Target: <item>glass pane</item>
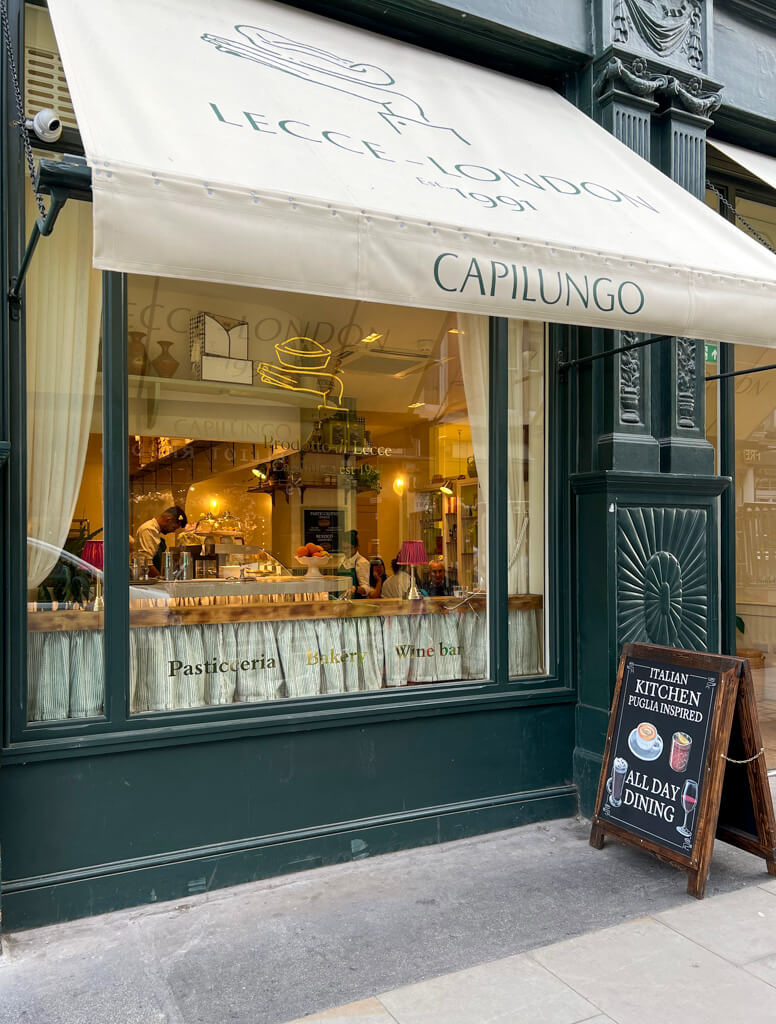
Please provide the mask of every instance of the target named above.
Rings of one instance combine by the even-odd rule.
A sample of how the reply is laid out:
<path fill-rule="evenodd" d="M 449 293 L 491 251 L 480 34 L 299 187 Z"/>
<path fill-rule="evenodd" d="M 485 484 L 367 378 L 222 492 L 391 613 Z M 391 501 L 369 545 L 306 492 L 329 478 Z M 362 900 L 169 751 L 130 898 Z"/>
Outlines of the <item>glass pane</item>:
<path fill-rule="evenodd" d="M 131 708 L 139 712 L 246 703 L 488 678 L 486 567 L 478 527 L 482 480 L 487 480 L 488 320 L 466 335 L 453 314 L 235 287 L 133 277 L 129 278 L 130 508 L 131 533 Z"/>
<path fill-rule="evenodd" d="M 100 362 L 101 274 L 92 269 L 91 204 L 70 200 L 60 215 L 54 232 L 37 249 L 27 277 L 25 304 L 27 349 L 27 445 L 28 455 L 27 516 L 28 662 L 27 717 L 30 722 L 102 716 L 104 703 L 102 584 L 102 414 Z M 27 195 L 27 222 L 31 225 L 37 213 L 31 194 Z"/>
<path fill-rule="evenodd" d="M 768 769 L 776 769 L 776 371 L 769 370 L 735 379 L 735 420 L 736 568 L 737 644 L 738 652 L 749 657 L 752 668 Z M 759 347 L 735 345 L 735 369 L 746 369 L 775 362 L 773 350 Z"/>
<path fill-rule="evenodd" d="M 508 525 L 509 648 L 510 677 L 539 674 L 546 671 L 544 624 L 545 576 L 545 436 L 544 391 L 545 349 L 545 325 L 537 322 L 509 320 L 509 404 Z"/>

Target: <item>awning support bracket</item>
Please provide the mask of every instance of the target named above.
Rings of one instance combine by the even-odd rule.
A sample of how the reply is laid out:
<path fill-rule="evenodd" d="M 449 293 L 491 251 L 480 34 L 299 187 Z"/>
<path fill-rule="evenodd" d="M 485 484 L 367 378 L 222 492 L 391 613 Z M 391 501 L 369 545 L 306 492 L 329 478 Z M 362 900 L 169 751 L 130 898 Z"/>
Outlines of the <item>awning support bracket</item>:
<path fill-rule="evenodd" d="M 7 297 L 11 319 L 17 321 L 21 318 L 21 292 L 28 269 L 40 238 L 49 236 L 52 232 L 58 217 L 68 199 L 91 201 L 91 172 L 83 158 L 66 154 L 61 161 L 41 159 L 35 182 L 36 193 L 49 193 L 51 200 L 45 215 L 36 219 L 17 274 L 11 278 Z"/>
<path fill-rule="evenodd" d="M 565 374 L 569 369 L 584 365 L 624 352 L 649 346 L 658 342 L 671 339 L 671 335 L 658 335 L 645 340 L 607 350 L 602 352 L 584 356 L 572 360 L 564 361 L 562 351 L 558 355 L 557 369 L 559 374 Z"/>
<path fill-rule="evenodd" d="M 51 201 L 45 216 L 36 218 L 31 235 L 24 253 L 17 275 L 11 278 L 8 298 L 11 320 L 19 320 L 21 313 L 21 290 L 34 252 L 41 237 L 47 237 L 52 233 L 57 219 L 68 197 L 66 193 L 59 189 L 55 188 L 51 192 Z"/>

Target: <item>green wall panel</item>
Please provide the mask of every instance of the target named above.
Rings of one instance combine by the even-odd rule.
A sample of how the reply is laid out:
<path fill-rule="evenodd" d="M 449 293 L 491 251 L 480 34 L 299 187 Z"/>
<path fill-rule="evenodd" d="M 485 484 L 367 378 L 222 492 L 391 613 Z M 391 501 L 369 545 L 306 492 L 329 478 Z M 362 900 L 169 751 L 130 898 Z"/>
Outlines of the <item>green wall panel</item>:
<path fill-rule="evenodd" d="M 98 889 L 100 910 L 113 909 L 167 890 L 169 898 L 186 894 L 192 878 L 211 878 L 212 870 L 177 869 L 184 861 L 218 861 L 222 853 L 231 861 L 210 885 L 218 886 L 427 842 L 437 842 L 576 810 L 573 789 L 574 705 L 570 703 L 399 720 L 359 727 L 346 727 L 4 766 L 0 818 L 7 925 L 13 927 L 96 912 L 94 886 Z M 350 847 L 354 831 L 377 828 L 373 839 Z M 298 854 L 290 855 L 287 844 L 301 844 Z M 275 845 L 285 846 L 282 854 L 266 852 Z"/>

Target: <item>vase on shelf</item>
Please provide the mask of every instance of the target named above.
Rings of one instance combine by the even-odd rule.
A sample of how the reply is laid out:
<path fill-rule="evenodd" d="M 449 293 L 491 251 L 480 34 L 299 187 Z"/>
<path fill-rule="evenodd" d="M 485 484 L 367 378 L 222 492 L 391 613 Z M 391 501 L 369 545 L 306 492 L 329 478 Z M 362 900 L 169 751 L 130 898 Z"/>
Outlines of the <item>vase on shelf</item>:
<path fill-rule="evenodd" d="M 128 356 L 128 373 L 132 375 L 145 375 L 148 367 L 148 354 L 143 341 L 146 332 L 138 331 L 129 331 Z"/>
<path fill-rule="evenodd" d="M 161 350 L 160 354 L 155 358 L 151 364 L 159 377 L 170 378 L 174 375 L 180 364 L 170 353 L 173 342 L 161 340 L 156 342 Z"/>

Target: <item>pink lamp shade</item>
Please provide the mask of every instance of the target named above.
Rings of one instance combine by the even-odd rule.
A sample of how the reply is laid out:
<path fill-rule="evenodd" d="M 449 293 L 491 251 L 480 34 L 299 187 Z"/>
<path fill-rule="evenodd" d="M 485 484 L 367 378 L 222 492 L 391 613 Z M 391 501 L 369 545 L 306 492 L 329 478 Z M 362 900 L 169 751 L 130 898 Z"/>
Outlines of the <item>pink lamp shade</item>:
<path fill-rule="evenodd" d="M 87 540 L 84 545 L 82 555 L 82 559 L 98 569 L 102 570 L 104 566 L 104 542 L 101 540 Z"/>
<path fill-rule="evenodd" d="M 422 541 L 403 541 L 399 556 L 397 560 L 398 564 L 414 566 L 419 565 L 423 565 L 428 563 L 428 556 Z"/>

